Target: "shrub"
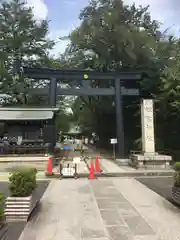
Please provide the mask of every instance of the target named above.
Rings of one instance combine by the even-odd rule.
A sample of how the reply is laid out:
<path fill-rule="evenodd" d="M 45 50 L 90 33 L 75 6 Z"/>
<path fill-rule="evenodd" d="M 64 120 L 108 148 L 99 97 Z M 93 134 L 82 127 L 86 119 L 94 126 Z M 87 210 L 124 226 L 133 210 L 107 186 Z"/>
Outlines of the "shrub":
<path fill-rule="evenodd" d="M 36 187 L 36 175 L 37 171 L 35 168 L 32 168 L 28 169 L 21 169 L 17 171 L 11 173 L 10 177 L 9 178 L 9 187 L 10 193 L 12 197 L 26 197 L 31 195 L 33 191 Z"/>
<path fill-rule="evenodd" d="M 175 171 L 174 178 L 174 186 L 179 187 L 180 187 L 180 162 L 176 162 L 173 167 Z"/>
<path fill-rule="evenodd" d="M 174 165 L 174 167 L 173 167 L 175 171 L 180 171 L 180 162 L 176 162 Z"/>
<path fill-rule="evenodd" d="M 180 187 L 180 172 L 175 172 L 174 177 L 174 186 L 179 187 Z"/>
<path fill-rule="evenodd" d="M 4 195 L 0 192 L 0 217 L 4 216 L 4 207 L 5 199 Z"/>

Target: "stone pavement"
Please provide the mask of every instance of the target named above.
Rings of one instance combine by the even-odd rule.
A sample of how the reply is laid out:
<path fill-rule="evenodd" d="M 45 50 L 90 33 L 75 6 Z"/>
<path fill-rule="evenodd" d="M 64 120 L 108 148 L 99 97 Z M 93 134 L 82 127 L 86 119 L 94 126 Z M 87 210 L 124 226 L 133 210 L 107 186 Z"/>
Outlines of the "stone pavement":
<path fill-rule="evenodd" d="M 72 180 L 52 180 L 41 200 L 40 213 L 31 220 L 26 226 L 19 240 L 60 240 L 58 239 L 67 240 L 180 240 L 180 211 L 175 207 L 164 199 L 134 179 L 120 178 L 104 179 L 90 181 L 86 179 Z"/>
<path fill-rule="evenodd" d="M 112 173 L 126 172 L 126 169 L 125 171 L 121 165 L 121 167 L 119 166 L 115 163 L 114 162 L 113 160 L 110 160 L 103 158 L 100 159 L 100 163 L 102 167 L 102 169 L 105 171 L 103 172 Z M 130 168 L 131 170 L 130 166 L 128 169 Z"/>

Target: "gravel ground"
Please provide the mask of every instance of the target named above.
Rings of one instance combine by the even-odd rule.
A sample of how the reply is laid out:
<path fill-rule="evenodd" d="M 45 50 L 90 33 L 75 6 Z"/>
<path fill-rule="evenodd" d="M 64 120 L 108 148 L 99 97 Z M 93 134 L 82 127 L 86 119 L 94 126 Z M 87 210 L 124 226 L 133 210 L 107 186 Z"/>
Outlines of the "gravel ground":
<path fill-rule="evenodd" d="M 8 229 L 5 236 L 4 237 L 5 240 L 18 240 L 20 236 L 20 235 L 24 228 L 26 224 L 27 223 L 11 223 L 7 225 L 8 227 Z M 48 181 L 41 181 L 37 183 L 39 184 L 38 185 L 36 191 L 36 199 L 39 200 L 41 198 L 45 191 L 49 183 Z M 0 192 L 1 192 L 7 197 L 9 195 L 8 186 L 8 182 L 0 182 Z M 1 231 L 3 230 L 0 230 L 0 234 L 1 236 Z"/>

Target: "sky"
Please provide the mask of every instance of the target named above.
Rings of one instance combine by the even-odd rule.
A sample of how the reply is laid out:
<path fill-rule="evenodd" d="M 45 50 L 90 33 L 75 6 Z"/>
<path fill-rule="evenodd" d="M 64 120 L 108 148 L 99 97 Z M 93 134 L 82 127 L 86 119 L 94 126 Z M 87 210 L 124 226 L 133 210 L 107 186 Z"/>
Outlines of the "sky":
<path fill-rule="evenodd" d="M 84 8 L 88 4 L 88 0 L 26 0 L 28 4 L 33 7 L 33 11 L 36 19 L 50 19 L 50 28 L 49 37 L 56 41 L 56 45 L 52 52 L 56 57 L 58 54 L 63 52 L 67 44 L 67 41 L 63 41 L 59 40 L 59 37 L 67 36 L 74 28 L 78 26 L 79 22 L 78 17 L 80 10 Z M 145 6 L 149 4 L 150 5 L 149 10 L 153 19 L 159 20 L 162 24 L 162 29 L 169 28 L 170 26 L 172 32 L 177 35 L 180 35 L 180 0 L 135 0 L 136 5 L 141 5 Z M 131 4 L 135 1 L 131 0 L 124 0 L 124 4 Z"/>

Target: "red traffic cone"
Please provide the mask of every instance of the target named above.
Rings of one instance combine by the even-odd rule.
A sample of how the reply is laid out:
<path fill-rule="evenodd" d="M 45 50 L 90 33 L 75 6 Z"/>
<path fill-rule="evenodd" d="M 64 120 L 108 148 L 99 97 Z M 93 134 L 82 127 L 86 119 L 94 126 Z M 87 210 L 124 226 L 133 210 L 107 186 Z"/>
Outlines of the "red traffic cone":
<path fill-rule="evenodd" d="M 47 170 L 46 175 L 53 175 L 53 169 L 52 162 L 52 158 L 50 155 L 48 159 Z"/>
<path fill-rule="evenodd" d="M 93 162 L 92 160 L 90 166 L 89 177 L 87 177 L 91 180 L 95 179 L 94 166 Z"/>
<path fill-rule="evenodd" d="M 101 173 L 102 171 L 100 167 L 99 157 L 97 156 L 96 155 L 95 168 L 95 172 L 97 173 Z"/>

